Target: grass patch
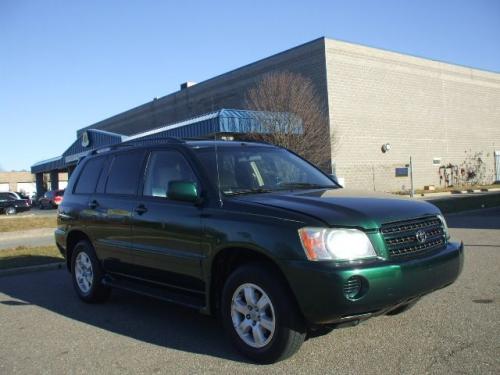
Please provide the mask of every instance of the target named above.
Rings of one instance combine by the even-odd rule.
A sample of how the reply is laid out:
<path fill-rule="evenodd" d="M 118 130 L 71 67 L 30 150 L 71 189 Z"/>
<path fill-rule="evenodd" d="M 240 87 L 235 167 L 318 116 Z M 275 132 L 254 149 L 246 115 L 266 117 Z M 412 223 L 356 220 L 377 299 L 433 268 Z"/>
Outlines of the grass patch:
<path fill-rule="evenodd" d="M 56 216 L 52 217 L 20 217 L 4 218 L 0 221 L 0 232 L 4 232 L 21 231 L 28 229 L 43 228 L 56 228 L 57 224 L 57 220 Z"/>
<path fill-rule="evenodd" d="M 15 248 L 0 250 L 0 270 L 7 269 L 39 265 L 53 263 L 61 262 L 64 260 L 59 251 L 53 244 L 49 246 L 46 246 L 29 248 L 22 246 Z"/>

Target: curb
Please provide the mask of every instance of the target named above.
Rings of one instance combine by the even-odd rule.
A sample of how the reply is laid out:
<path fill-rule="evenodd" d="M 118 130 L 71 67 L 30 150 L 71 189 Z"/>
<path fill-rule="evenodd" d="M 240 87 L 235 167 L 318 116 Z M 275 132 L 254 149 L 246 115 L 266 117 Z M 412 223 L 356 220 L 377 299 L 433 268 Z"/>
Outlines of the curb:
<path fill-rule="evenodd" d="M 0 277 L 5 276 L 21 274 L 47 270 L 62 269 L 65 264 L 66 263 L 60 262 L 55 263 L 45 264 L 40 265 L 24 267 L 20 267 L 2 270 L 0 270 Z"/>
<path fill-rule="evenodd" d="M 487 192 L 496 192 L 500 191 L 500 188 L 480 188 L 482 189 L 477 189 L 471 190 L 473 189 L 465 190 L 453 190 L 445 192 L 427 193 L 421 193 L 415 194 L 415 196 L 422 197 L 428 197 L 449 195 L 464 194 L 469 194 Z"/>

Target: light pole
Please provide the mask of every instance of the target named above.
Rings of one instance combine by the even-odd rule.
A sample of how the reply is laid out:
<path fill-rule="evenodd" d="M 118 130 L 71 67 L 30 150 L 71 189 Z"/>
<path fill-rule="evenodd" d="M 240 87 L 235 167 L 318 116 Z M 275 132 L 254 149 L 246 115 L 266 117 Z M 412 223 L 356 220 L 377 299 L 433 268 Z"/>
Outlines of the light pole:
<path fill-rule="evenodd" d="M 410 178 L 411 188 L 410 193 L 410 197 L 413 198 L 414 196 L 414 191 L 413 174 L 413 167 L 411 154 L 409 160 Z"/>

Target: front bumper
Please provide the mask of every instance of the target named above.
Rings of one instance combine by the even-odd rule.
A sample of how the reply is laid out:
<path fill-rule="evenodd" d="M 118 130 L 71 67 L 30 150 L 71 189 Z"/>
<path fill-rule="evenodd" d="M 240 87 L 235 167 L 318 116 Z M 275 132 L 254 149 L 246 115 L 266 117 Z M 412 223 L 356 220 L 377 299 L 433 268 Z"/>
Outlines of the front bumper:
<path fill-rule="evenodd" d="M 283 270 L 289 282 L 304 316 L 310 324 L 334 324 L 356 319 L 356 315 L 361 319 L 385 312 L 407 302 L 453 283 L 459 275 L 463 267 L 463 244 L 453 243 L 448 243 L 447 247 L 440 251 L 414 259 L 383 261 L 369 264 L 347 265 L 341 265 L 332 263 L 303 261 L 288 261 L 283 264 Z M 349 300 L 344 294 L 343 288 L 347 279 L 355 275 L 365 278 L 367 287 L 365 294 L 357 300 Z"/>

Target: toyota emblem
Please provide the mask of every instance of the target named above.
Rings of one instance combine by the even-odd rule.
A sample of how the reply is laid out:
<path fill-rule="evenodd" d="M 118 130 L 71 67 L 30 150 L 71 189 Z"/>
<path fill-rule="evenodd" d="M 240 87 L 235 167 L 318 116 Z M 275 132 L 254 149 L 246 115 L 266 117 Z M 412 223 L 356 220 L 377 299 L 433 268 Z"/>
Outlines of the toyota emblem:
<path fill-rule="evenodd" d="M 418 242 L 422 244 L 426 242 L 427 238 L 427 233 L 423 230 L 418 230 L 416 233 L 416 238 Z"/>

